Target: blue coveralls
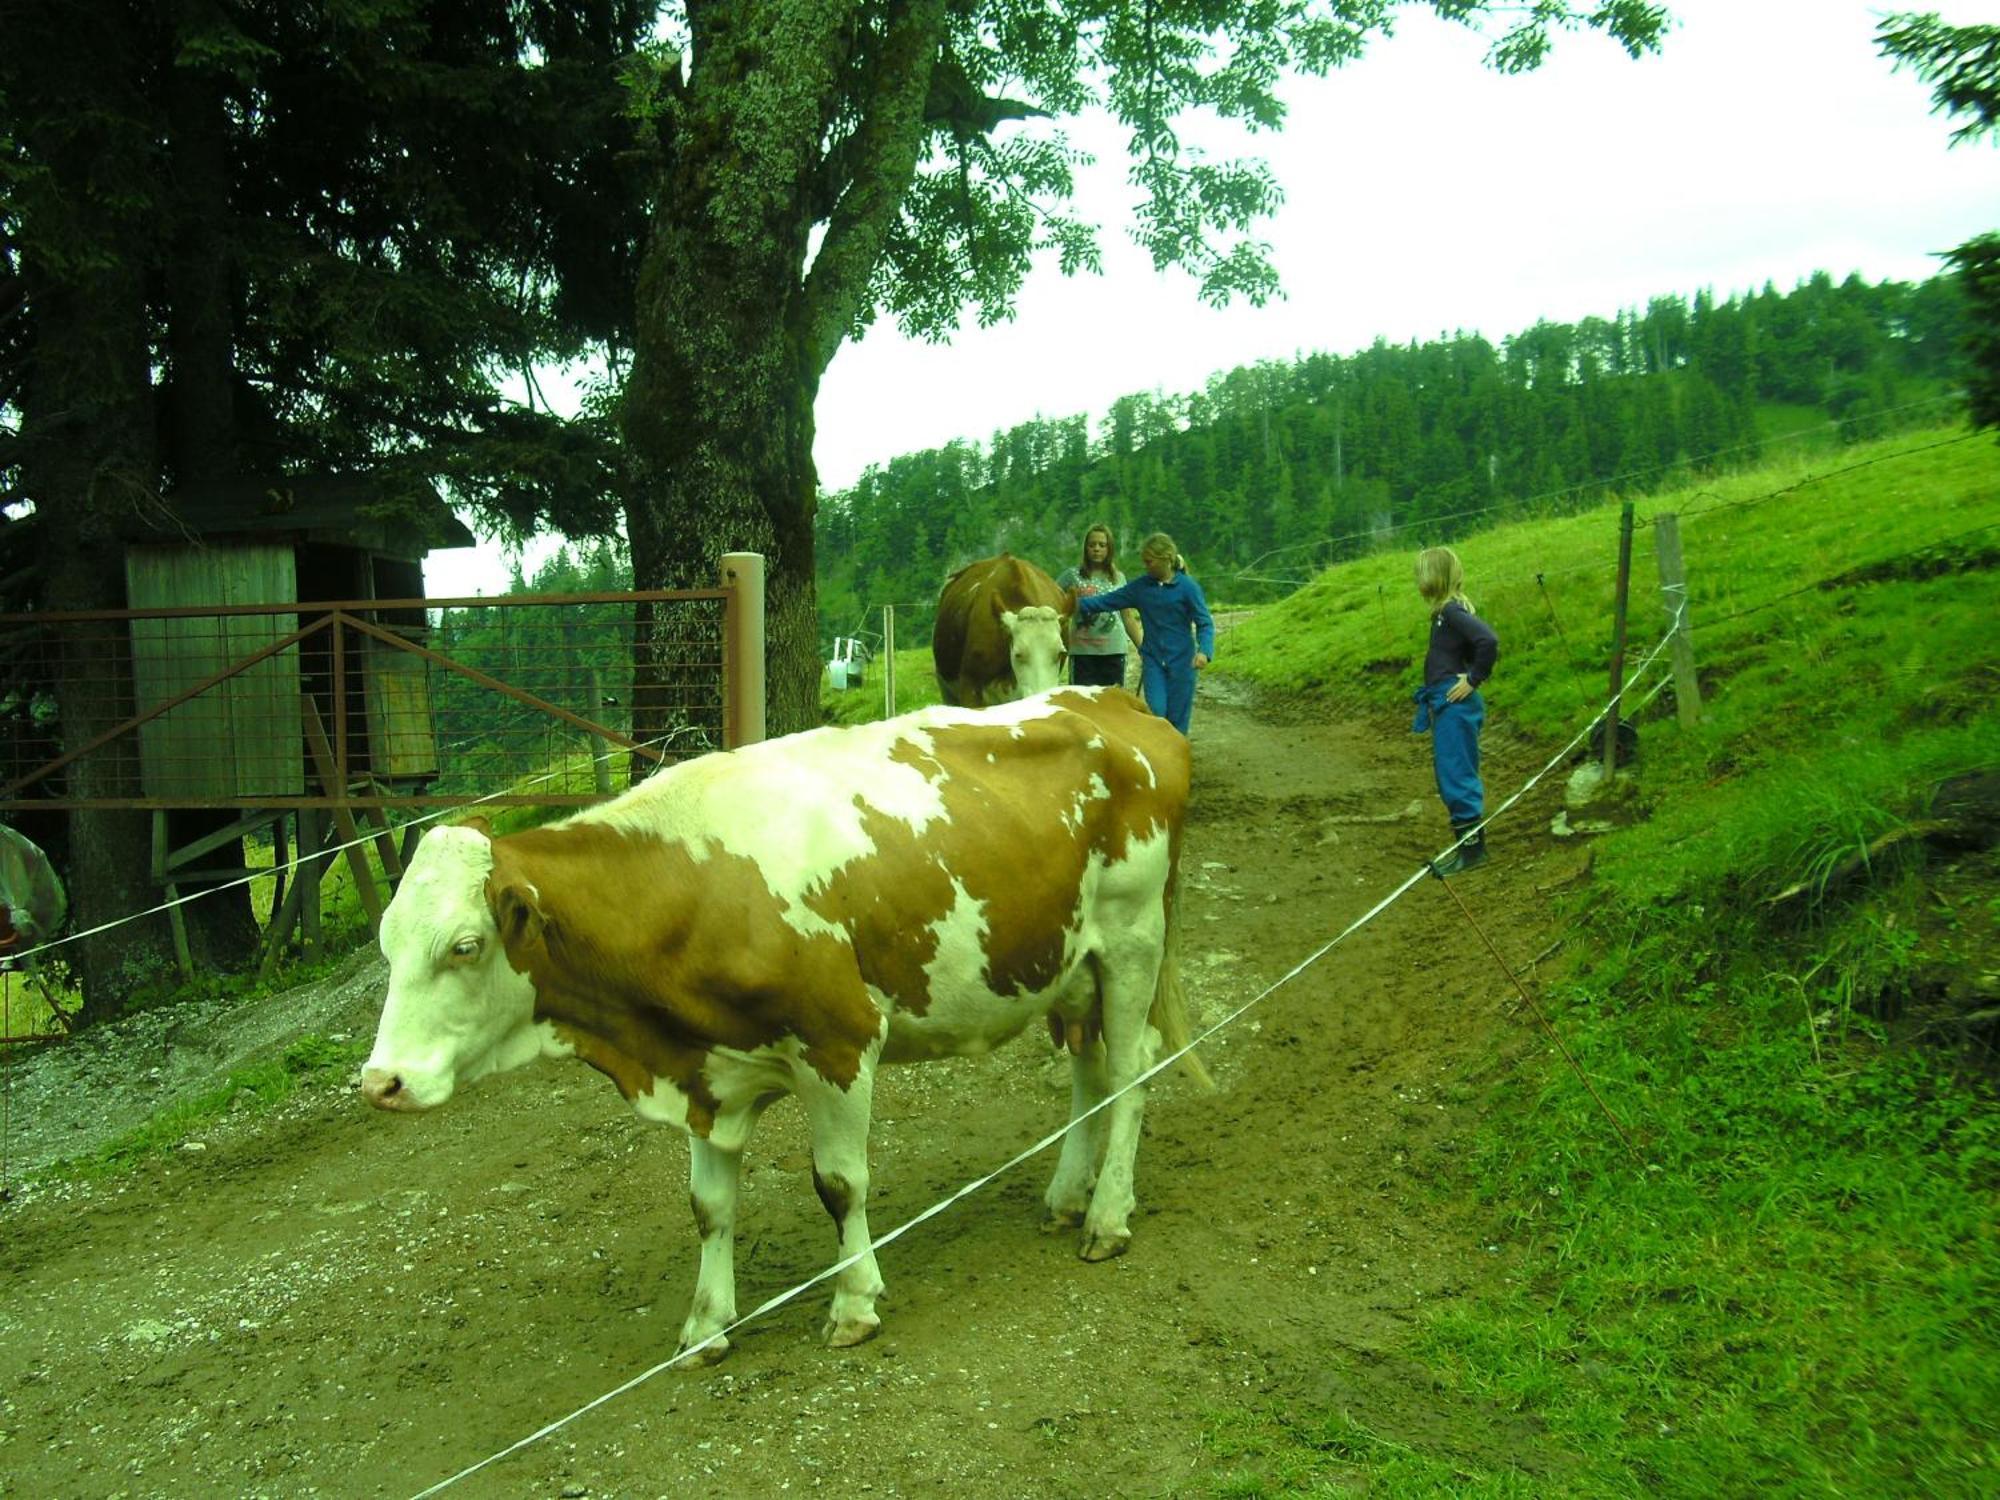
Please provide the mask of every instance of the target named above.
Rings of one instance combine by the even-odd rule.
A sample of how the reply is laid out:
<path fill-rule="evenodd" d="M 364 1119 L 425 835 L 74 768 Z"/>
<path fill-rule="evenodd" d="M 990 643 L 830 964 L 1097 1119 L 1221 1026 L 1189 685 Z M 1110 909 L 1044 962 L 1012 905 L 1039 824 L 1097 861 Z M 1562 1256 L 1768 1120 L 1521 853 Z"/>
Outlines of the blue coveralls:
<path fill-rule="evenodd" d="M 1142 692 L 1148 706 L 1185 735 L 1189 732 L 1195 688 L 1193 657 L 1197 650 L 1213 660 L 1215 627 L 1199 583 L 1185 572 L 1177 572 L 1164 584 L 1149 574 L 1132 579 L 1119 589 L 1077 600 L 1077 614 L 1084 618 L 1103 612 L 1128 608 L 1137 609 L 1144 627 L 1144 639 L 1140 648 Z"/>

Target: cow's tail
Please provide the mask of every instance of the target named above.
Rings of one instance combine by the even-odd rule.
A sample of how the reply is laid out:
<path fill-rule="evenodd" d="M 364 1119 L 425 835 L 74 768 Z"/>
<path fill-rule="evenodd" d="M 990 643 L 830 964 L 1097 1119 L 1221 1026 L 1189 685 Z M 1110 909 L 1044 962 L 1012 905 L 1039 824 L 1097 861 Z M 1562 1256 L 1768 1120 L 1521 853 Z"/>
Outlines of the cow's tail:
<path fill-rule="evenodd" d="M 1179 862 L 1176 848 L 1165 892 L 1165 931 L 1161 963 L 1148 1020 L 1162 1038 L 1167 1056 L 1180 1051 L 1179 1065 L 1188 1077 L 1204 1088 L 1214 1089 L 1214 1081 L 1196 1053 L 1191 1050 L 1181 1052 L 1190 1045 L 1191 1033 L 1178 967 L 1179 929 Z"/>

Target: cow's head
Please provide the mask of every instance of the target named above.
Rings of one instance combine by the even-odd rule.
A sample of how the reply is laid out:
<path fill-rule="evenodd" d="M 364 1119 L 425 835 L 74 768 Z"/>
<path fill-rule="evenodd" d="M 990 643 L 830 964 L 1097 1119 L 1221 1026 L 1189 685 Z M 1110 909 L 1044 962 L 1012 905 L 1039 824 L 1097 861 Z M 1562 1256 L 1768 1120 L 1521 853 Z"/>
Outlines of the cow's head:
<path fill-rule="evenodd" d="M 510 966 L 486 888 L 494 867 L 494 845 L 482 826 L 436 828 L 423 838 L 382 918 L 379 943 L 390 967 L 388 991 L 374 1046 L 362 1073 L 361 1090 L 370 1103 L 385 1109 L 422 1110 L 444 1103 L 460 1084 L 531 1060 L 542 1051 L 542 1029 L 534 1023 L 535 988 L 529 977 Z"/>
<path fill-rule="evenodd" d="M 1001 621 L 1009 636 L 1010 664 L 1019 695 L 1024 697 L 1061 686 L 1063 668 L 1067 655 L 1062 617 L 1055 608 L 1044 605 L 1032 605 L 1002 613 Z"/>

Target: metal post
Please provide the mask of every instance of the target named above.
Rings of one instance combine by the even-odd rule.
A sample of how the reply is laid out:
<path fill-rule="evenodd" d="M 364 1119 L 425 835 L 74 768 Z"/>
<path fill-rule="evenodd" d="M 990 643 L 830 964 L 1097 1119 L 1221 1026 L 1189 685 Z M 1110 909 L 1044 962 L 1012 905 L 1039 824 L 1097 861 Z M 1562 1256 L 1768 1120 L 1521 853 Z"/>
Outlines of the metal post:
<path fill-rule="evenodd" d="M 736 748 L 766 738 L 765 603 L 765 558 L 757 553 L 729 553 L 720 558 L 720 583 L 730 591 L 724 607 L 723 638 L 724 717 L 723 728 L 724 748 Z"/>
<path fill-rule="evenodd" d="M 600 795 L 609 796 L 612 792 L 609 743 L 598 737 L 592 736 L 585 742 L 591 757 L 595 789 Z M 590 699 L 590 719 L 602 722 L 605 707 L 600 669 L 594 666 L 589 669 L 588 688 Z"/>
<path fill-rule="evenodd" d="M 1683 728 L 1691 728 L 1700 720 L 1702 705 L 1691 635 L 1691 602 L 1687 590 L 1677 515 L 1669 513 L 1658 516 L 1655 521 L 1657 558 L 1663 601 L 1672 631 L 1669 642 L 1669 655 L 1674 677 L 1678 721 Z"/>
<path fill-rule="evenodd" d="M 1618 732 L 1621 724 L 1622 693 L 1634 517 L 1634 503 L 1626 500 L 1621 511 L 1618 567 L 1614 611 L 1614 637 L 1610 676 L 1610 706 L 1605 728 L 1603 759 L 1604 784 L 1609 787 L 1616 772 Z"/>
<path fill-rule="evenodd" d="M 332 684 L 332 766 L 329 773 L 334 783 L 328 790 L 329 795 L 338 798 L 345 796 L 349 786 L 347 666 L 345 648 L 344 612 L 336 611 L 332 619 L 332 649 L 331 662 Z"/>
<path fill-rule="evenodd" d="M 893 718 L 896 712 L 896 693 L 895 670 L 896 648 L 895 625 L 895 605 L 883 605 L 883 650 L 884 718 Z"/>

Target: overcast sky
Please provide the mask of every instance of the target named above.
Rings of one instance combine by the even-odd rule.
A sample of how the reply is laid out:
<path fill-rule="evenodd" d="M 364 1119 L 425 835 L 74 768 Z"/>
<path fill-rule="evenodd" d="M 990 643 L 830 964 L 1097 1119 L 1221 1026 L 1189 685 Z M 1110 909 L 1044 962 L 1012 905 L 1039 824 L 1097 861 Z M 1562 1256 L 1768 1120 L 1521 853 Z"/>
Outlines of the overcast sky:
<path fill-rule="evenodd" d="M 1271 244 L 1286 296 L 1265 307 L 1206 308 L 1184 272 L 1155 273 L 1125 231 L 1133 198 L 1122 134 L 1106 121 L 1070 121 L 1070 140 L 1099 158 L 1080 183 L 1080 201 L 1100 223 L 1106 274 L 1066 279 L 1051 264 L 1030 280 L 1012 323 L 962 332 L 949 346 L 912 343 L 885 322 L 837 354 L 821 386 L 815 454 L 825 489 L 849 487 L 867 465 L 964 437 L 979 442 L 1027 418 L 1089 415 L 1094 431 L 1115 398 L 1138 392 L 1188 393 L 1234 365 L 1475 331 L 1496 341 L 1537 321 L 1612 315 L 1662 293 L 1751 292 L 1769 281 L 1786 290 L 1814 271 L 1911 280 L 1936 273 L 1936 254 L 2000 224 L 2000 150 L 1987 141 L 1948 149 L 1951 123 L 1929 112 L 1929 87 L 1878 57 L 1872 38 L 1885 6 L 1863 0 L 1667 0 L 1677 20 L 1659 55 L 1635 61 L 1595 32 L 1561 36 L 1542 70 L 1510 79 L 1482 68 L 1483 37 L 1412 10 L 1358 62 L 1324 80 L 1291 80 L 1285 130 L 1253 137 L 1212 125 L 1183 132 L 1211 156 L 1263 155 L 1287 199 L 1259 236 Z M 426 568 L 434 594 L 505 587 L 496 547 L 433 554 Z M 1931 8 L 1956 24 L 1994 21 L 1993 1 L 1945 0 Z"/>

